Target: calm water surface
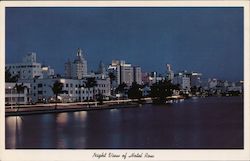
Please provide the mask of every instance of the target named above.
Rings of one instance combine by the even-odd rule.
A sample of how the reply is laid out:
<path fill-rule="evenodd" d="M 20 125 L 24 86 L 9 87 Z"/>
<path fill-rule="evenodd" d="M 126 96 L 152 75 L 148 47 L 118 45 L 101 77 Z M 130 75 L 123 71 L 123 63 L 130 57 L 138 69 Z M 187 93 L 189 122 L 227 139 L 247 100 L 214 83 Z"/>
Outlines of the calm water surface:
<path fill-rule="evenodd" d="M 243 101 L 241 97 L 210 97 L 208 98 L 190 99 L 183 102 L 169 105 L 153 105 L 147 104 L 137 108 L 114 109 L 93 111 L 86 111 L 52 114 L 31 115 L 19 117 L 6 117 L 5 121 L 6 147 L 11 149 L 16 148 L 27 149 L 44 148 L 48 149 L 55 148 L 71 148 L 76 149 L 89 148 L 138 148 L 142 149 L 151 148 L 163 149 L 198 148 L 243 148 Z"/>

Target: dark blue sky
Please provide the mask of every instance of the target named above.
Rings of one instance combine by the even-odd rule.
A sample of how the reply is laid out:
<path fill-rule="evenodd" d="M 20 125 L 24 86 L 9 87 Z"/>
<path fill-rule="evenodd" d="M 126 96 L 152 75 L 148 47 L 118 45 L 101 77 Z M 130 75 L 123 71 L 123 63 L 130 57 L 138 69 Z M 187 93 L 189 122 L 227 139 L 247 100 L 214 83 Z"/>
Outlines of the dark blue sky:
<path fill-rule="evenodd" d="M 37 53 L 38 61 L 49 65 L 55 69 L 57 73 L 63 73 L 64 69 L 64 63 L 69 59 L 73 60 L 75 56 L 77 48 L 83 48 L 87 53 L 86 58 L 88 62 L 88 68 L 94 70 L 96 69 L 100 60 L 106 64 L 110 64 L 112 59 L 122 59 L 129 63 L 140 65 L 143 71 L 157 71 L 161 73 L 165 72 L 165 63 L 171 63 L 174 71 L 186 70 L 202 72 L 205 78 L 213 77 L 230 80 L 243 80 L 243 8 L 6 8 L 6 63 L 18 63 L 27 52 L 33 51 Z"/>

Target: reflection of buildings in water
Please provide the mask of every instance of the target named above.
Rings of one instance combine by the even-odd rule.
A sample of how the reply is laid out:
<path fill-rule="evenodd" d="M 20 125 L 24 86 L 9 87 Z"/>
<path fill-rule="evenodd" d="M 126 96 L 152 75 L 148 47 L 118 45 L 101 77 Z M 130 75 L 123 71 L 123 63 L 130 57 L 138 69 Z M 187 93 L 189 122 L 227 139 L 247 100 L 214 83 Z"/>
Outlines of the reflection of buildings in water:
<path fill-rule="evenodd" d="M 81 128 L 85 128 L 86 126 L 87 112 L 85 111 L 80 111 L 82 112 L 66 113 L 61 113 L 57 114 L 56 120 L 57 126 L 56 133 L 57 131 L 57 147 L 55 148 L 66 148 L 72 146 L 71 143 L 72 145 L 73 142 L 74 146 L 81 144 L 81 148 L 85 148 L 85 143 L 86 141 L 84 131 L 83 133 L 78 131 L 77 129 L 80 125 Z M 75 122 L 80 122 L 83 124 L 76 124 L 72 125 L 72 121 Z M 78 137 L 75 136 L 77 135 L 81 135 L 83 136 Z M 79 138 L 77 139 L 74 138 Z"/>
<path fill-rule="evenodd" d="M 56 124 L 57 124 L 56 128 L 57 142 L 57 147 L 55 148 L 65 148 L 69 145 L 67 145 L 68 139 L 68 137 L 66 137 L 66 132 L 65 130 L 67 126 L 68 122 L 68 113 L 58 113 L 56 116 Z"/>
<path fill-rule="evenodd" d="M 78 121 L 85 122 L 87 118 L 87 112 L 85 111 L 82 111 L 78 112 L 74 112 L 74 119 Z"/>
<path fill-rule="evenodd" d="M 10 141 L 8 147 L 18 147 L 19 143 L 20 144 L 22 137 L 21 131 L 22 119 L 21 120 L 20 116 L 15 116 L 17 117 L 7 117 L 6 120 L 6 125 L 8 128 L 4 129 L 9 131 L 8 133 L 9 135 L 5 137 L 8 137 Z"/>
<path fill-rule="evenodd" d="M 88 124 L 87 116 L 88 112 L 86 111 L 81 111 L 77 112 L 74 112 L 73 118 L 74 116 L 74 122 L 79 122 L 79 124 L 75 124 L 73 130 L 76 132 L 72 135 L 76 136 L 72 139 L 73 146 L 80 148 L 86 148 L 87 146 L 87 137 L 88 135 L 86 134 L 87 130 L 84 130 L 87 128 Z"/>
<path fill-rule="evenodd" d="M 68 120 L 68 114 L 66 113 L 60 113 L 58 114 L 57 115 L 56 119 L 56 123 L 58 123 L 58 124 L 63 126 L 67 124 Z"/>

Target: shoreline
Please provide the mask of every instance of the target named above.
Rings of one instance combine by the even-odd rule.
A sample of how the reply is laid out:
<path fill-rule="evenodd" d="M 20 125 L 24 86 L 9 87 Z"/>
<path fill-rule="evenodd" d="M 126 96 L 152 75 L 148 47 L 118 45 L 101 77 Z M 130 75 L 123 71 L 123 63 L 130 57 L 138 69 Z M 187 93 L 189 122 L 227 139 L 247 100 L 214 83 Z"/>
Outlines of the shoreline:
<path fill-rule="evenodd" d="M 41 114 L 58 113 L 69 112 L 86 111 L 103 110 L 112 109 L 131 108 L 139 107 L 139 103 L 133 102 L 129 102 L 130 103 L 111 104 L 113 105 L 108 104 L 98 105 L 96 106 L 92 104 L 88 107 L 88 105 L 74 105 L 60 106 L 60 104 L 57 105 L 57 109 L 55 109 L 55 105 L 47 106 L 28 107 L 23 108 L 19 108 L 19 111 L 17 108 L 11 109 L 5 109 L 5 117 L 12 116 L 32 115 Z"/>
<path fill-rule="evenodd" d="M 140 101 L 144 101 L 140 103 L 138 99 L 133 99 L 109 101 L 104 101 L 102 105 L 98 104 L 98 102 L 91 102 L 87 103 L 87 102 L 66 103 L 57 103 L 57 109 L 55 109 L 55 103 L 46 104 L 26 105 L 19 105 L 19 109 L 18 106 L 12 106 L 15 108 L 11 108 L 9 105 L 7 109 L 5 106 L 5 117 L 12 116 L 33 115 L 42 114 L 57 113 L 70 112 L 85 111 L 104 110 L 111 109 L 132 108 L 140 107 L 140 104 L 151 104 L 152 102 L 152 98 L 145 98 Z M 183 100 L 185 100 L 190 98 L 186 98 Z"/>

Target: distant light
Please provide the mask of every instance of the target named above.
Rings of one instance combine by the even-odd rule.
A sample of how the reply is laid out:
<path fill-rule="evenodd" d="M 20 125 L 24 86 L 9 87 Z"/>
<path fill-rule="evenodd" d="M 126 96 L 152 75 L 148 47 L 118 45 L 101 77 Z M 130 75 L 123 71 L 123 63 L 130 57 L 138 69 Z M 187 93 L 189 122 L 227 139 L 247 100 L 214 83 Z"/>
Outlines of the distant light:
<path fill-rule="evenodd" d="M 61 84 L 62 83 L 65 83 L 65 79 L 60 79 Z"/>
<path fill-rule="evenodd" d="M 43 72 L 44 71 L 48 71 L 50 69 L 47 67 L 42 67 Z"/>

